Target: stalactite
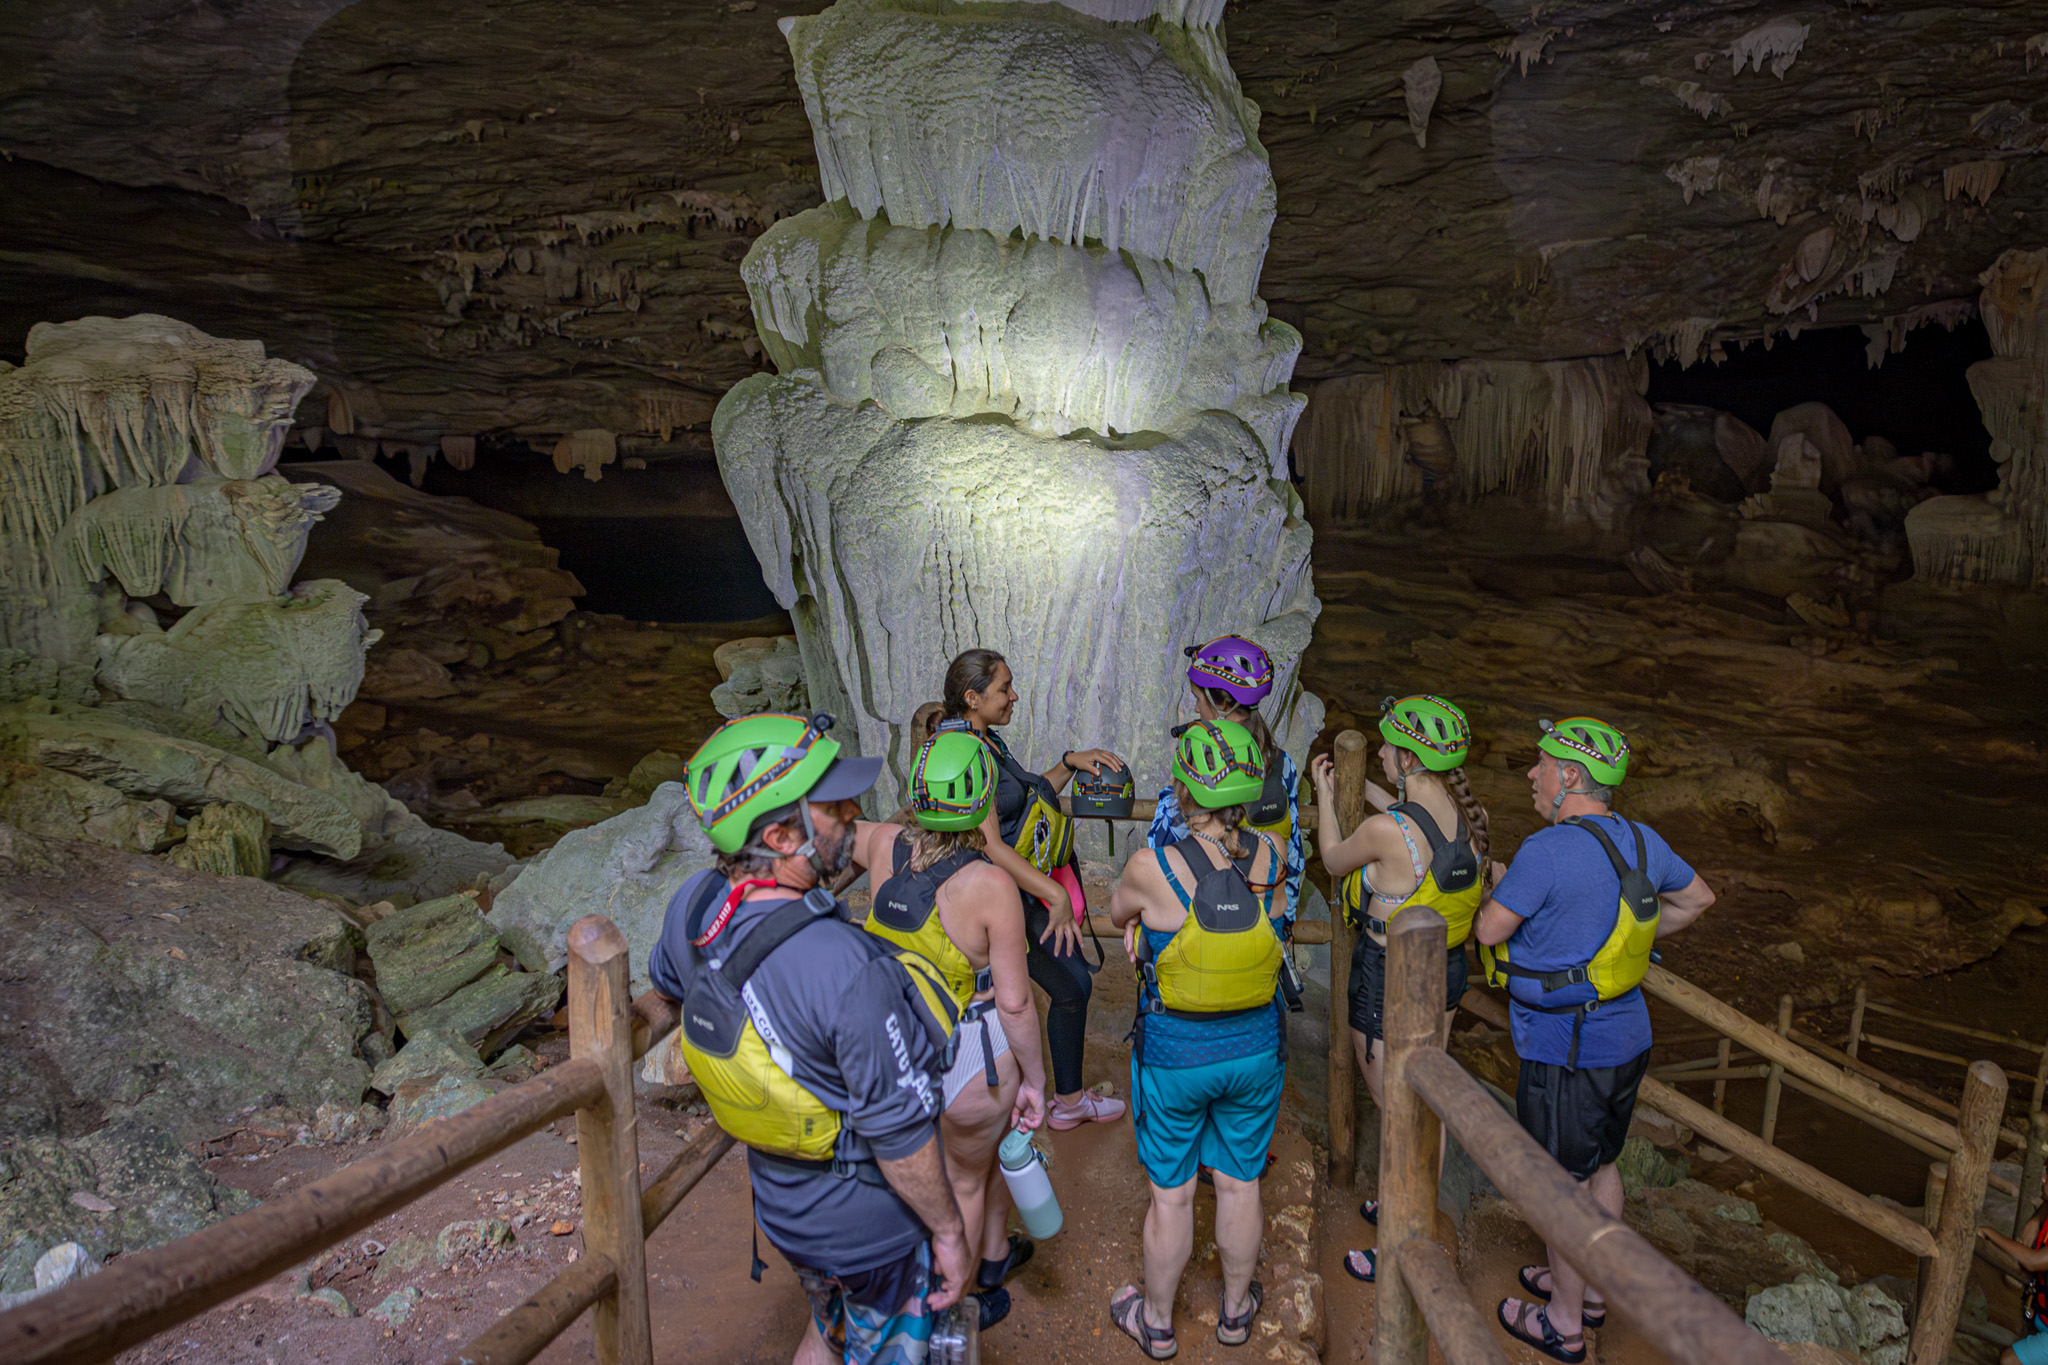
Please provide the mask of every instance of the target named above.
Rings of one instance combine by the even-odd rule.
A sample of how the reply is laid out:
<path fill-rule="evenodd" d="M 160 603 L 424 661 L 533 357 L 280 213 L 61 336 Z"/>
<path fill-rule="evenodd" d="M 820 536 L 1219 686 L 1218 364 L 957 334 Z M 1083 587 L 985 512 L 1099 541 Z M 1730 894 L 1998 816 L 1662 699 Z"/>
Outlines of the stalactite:
<path fill-rule="evenodd" d="M 1326 381 L 1316 389 L 1295 435 L 1293 455 L 1306 480 L 1305 498 L 1313 517 L 1342 522 L 1424 491 L 1428 478 L 1412 457 L 1405 419 L 1428 415 L 1440 419 L 1451 440 L 1451 490 L 1469 498 L 1497 490 L 1537 492 L 1544 507 L 1564 517 L 1583 519 L 1592 511 L 1603 475 L 1647 448 L 1652 414 L 1641 396 L 1647 386 L 1647 363 L 1639 357 L 1547 362 L 1466 361 L 1453 365 L 1426 363 Z"/>

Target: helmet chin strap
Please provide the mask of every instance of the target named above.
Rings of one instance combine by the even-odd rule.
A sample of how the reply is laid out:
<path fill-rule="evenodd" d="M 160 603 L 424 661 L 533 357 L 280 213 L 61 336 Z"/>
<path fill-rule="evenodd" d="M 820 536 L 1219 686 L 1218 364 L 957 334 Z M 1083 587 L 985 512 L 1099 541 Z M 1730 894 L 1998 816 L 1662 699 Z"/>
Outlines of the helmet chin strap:
<path fill-rule="evenodd" d="M 1592 792 L 1581 789 L 1568 788 L 1564 784 L 1562 773 L 1563 761 L 1553 759 L 1558 774 L 1559 784 L 1557 793 L 1551 804 L 1550 821 L 1553 825 L 1558 821 L 1562 802 L 1566 796 L 1573 795 L 1593 796 Z"/>

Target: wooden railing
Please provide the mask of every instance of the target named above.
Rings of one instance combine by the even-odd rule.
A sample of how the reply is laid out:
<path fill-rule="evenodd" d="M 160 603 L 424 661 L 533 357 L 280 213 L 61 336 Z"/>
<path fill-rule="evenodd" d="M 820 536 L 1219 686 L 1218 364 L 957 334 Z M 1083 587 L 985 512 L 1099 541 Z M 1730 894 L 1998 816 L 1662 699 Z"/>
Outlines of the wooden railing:
<path fill-rule="evenodd" d="M 1549 1245 L 1571 1248 L 1572 1263 L 1648 1341 L 1679 1365 L 1783 1365 L 1784 1357 L 1713 1294 L 1665 1258 L 1642 1236 L 1601 1210 L 1584 1187 L 1563 1170 L 1437 1042 L 1442 1015 L 1448 926 L 1434 911 L 1412 906 L 1393 921 L 1389 933 L 1384 1026 L 1387 1047 L 1380 1152 L 1380 1243 L 1375 1358 L 1379 1365 L 1426 1365 L 1432 1336 L 1446 1365 L 1506 1365 L 1498 1331 L 1476 1307 L 1435 1237 L 1440 1126 L 1444 1127 Z"/>
<path fill-rule="evenodd" d="M 102 1361 L 304 1262 L 559 1118 L 576 1115 L 585 1254 L 451 1359 L 449 1365 L 524 1365 L 590 1308 L 600 1365 L 650 1365 L 652 1355 L 643 1241 L 733 1145 L 730 1136 L 710 1125 L 642 1189 L 631 1064 L 677 1023 L 675 1008 L 653 994 L 630 1000 L 627 942 L 613 923 L 593 914 L 568 931 L 570 1060 L 310 1185 L 167 1245 L 114 1260 L 101 1271 L 0 1316 L 0 1358 L 17 1365 Z"/>

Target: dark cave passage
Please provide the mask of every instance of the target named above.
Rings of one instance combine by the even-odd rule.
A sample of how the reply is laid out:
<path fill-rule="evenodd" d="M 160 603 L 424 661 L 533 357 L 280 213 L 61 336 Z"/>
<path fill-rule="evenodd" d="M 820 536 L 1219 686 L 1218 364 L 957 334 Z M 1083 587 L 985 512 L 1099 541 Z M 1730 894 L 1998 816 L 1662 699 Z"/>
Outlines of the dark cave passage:
<path fill-rule="evenodd" d="M 1821 402 L 1833 409 L 1859 443 L 1875 435 L 1891 442 L 1903 457 L 1938 451 L 1953 458 L 1950 468 L 1930 481 L 1942 493 L 1975 493 L 1997 486 L 1997 468 L 1990 456 L 1990 438 L 1966 379 L 1969 366 L 1993 354 L 1983 322 L 1973 317 L 1948 330 L 1936 325 L 1910 331 L 1905 346 L 1872 369 L 1867 360 L 1868 340 L 1858 328 L 1809 329 L 1796 338 L 1778 337 L 1768 351 L 1758 342 L 1728 347 L 1725 361 L 1680 367 L 1675 361 L 1652 365 L 1648 401 L 1706 406 L 1726 411 L 1766 436 L 1776 414 L 1801 403 Z"/>

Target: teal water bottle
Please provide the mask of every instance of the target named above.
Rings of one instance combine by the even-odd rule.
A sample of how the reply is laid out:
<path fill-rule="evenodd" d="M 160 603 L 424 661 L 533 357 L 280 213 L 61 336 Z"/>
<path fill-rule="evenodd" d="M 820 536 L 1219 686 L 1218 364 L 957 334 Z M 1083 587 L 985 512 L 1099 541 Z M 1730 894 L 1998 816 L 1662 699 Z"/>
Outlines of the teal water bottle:
<path fill-rule="evenodd" d="M 1026 1130 L 1018 1129 L 1010 1132 L 999 1145 L 998 1157 L 1007 1186 L 1027 1232 L 1033 1239 L 1045 1239 L 1057 1234 L 1063 1225 L 1063 1216 L 1044 1163 L 1044 1156 L 1032 1143 Z"/>

